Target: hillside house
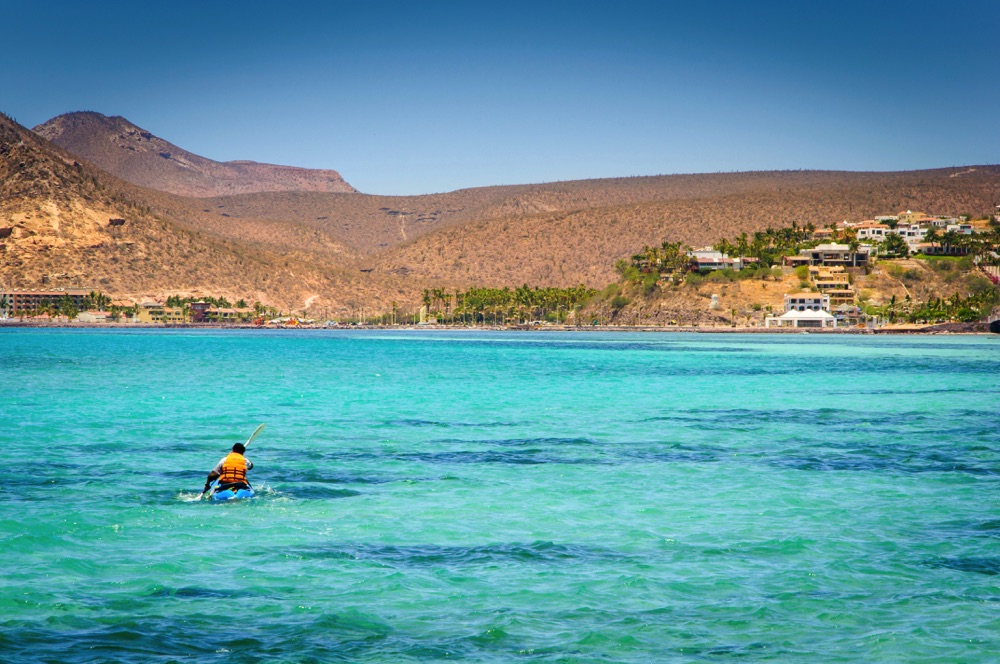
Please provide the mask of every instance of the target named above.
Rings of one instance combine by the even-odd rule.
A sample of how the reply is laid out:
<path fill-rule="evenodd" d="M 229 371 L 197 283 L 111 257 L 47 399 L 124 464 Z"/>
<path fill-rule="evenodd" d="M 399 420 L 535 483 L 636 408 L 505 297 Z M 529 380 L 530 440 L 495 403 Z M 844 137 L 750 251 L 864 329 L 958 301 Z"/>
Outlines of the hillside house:
<path fill-rule="evenodd" d="M 927 227 L 916 224 L 899 224 L 895 230 L 894 228 L 891 232 L 898 234 L 903 237 L 912 253 L 916 244 L 922 242 L 928 231 Z"/>
<path fill-rule="evenodd" d="M 863 245 L 859 247 L 857 251 L 852 251 L 849 245 L 845 244 L 829 243 L 831 244 L 822 244 L 810 249 L 801 249 L 797 257 L 786 257 L 786 259 L 792 258 L 796 260 L 786 260 L 785 264 L 792 265 L 801 264 L 831 266 L 862 266 L 868 263 L 871 247 Z"/>
<path fill-rule="evenodd" d="M 850 283 L 850 277 L 843 267 L 837 266 L 832 267 L 810 266 L 810 275 L 816 288 L 822 293 L 830 297 L 829 307 L 834 308 L 844 304 L 853 305 L 856 295 Z"/>
<path fill-rule="evenodd" d="M 691 250 L 687 253 L 691 258 L 691 263 L 692 269 L 699 270 L 719 270 L 724 269 L 741 270 L 747 263 L 756 261 L 759 259 L 736 258 L 732 258 L 721 252 L 708 249 Z"/>
<path fill-rule="evenodd" d="M 888 233 L 893 232 L 888 225 L 875 222 L 864 222 L 855 227 L 858 241 L 863 241 L 867 240 L 872 241 L 883 241 Z"/>
<path fill-rule="evenodd" d="M 967 256 L 969 251 L 968 248 L 954 245 L 944 245 L 940 243 L 934 243 L 922 242 L 914 245 L 915 247 L 914 252 L 932 256 Z"/>
<path fill-rule="evenodd" d="M 900 212 L 896 215 L 897 219 L 900 224 L 912 224 L 921 221 L 926 221 L 932 218 L 924 212 L 915 212 L 908 210 Z"/>

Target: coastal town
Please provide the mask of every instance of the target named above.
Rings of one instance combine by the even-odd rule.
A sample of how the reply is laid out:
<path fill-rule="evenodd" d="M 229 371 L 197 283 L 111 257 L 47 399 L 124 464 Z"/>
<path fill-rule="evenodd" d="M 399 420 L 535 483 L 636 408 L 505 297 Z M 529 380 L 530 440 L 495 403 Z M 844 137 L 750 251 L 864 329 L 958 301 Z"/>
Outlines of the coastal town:
<path fill-rule="evenodd" d="M 693 248 L 665 241 L 658 247 L 649 247 L 615 264 L 624 284 L 643 285 L 645 294 L 668 298 L 671 289 L 747 279 L 795 279 L 799 284 L 773 301 L 753 303 L 754 314 L 739 322 L 734 308 L 728 321 L 718 294 L 711 294 L 707 301 L 708 325 L 773 330 L 824 330 L 875 329 L 898 323 L 923 324 L 987 319 L 993 321 L 1000 277 L 1000 205 L 993 216 L 979 219 L 908 211 L 856 221 L 843 221 L 819 227 L 811 223 L 741 235 L 734 240 L 723 239 L 711 247 Z M 657 325 L 655 321 L 625 323 L 617 314 L 628 305 L 627 288 L 523 288 L 512 289 L 425 290 L 422 305 L 408 312 L 394 306 L 391 312 L 364 311 L 336 320 L 307 311 L 284 312 L 263 303 L 209 296 L 130 299 L 110 296 L 92 288 L 0 289 L 0 321 L 7 324 L 100 326 L 105 325 L 165 326 L 329 327 L 369 325 L 470 326 L 516 327 Z M 941 293 L 936 306 L 912 301 L 881 303 L 864 296 L 855 285 L 861 277 L 881 270 L 891 274 L 902 271 L 897 264 L 904 259 L 920 259 L 944 269 L 966 269 L 976 280 L 971 294 Z M 676 320 L 660 324 L 676 327 Z"/>

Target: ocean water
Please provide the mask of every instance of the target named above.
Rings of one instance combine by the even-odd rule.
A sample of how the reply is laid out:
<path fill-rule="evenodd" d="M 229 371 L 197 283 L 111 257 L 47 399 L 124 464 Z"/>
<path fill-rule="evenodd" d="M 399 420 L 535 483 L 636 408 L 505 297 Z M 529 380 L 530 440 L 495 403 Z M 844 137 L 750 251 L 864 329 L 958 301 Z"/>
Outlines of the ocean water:
<path fill-rule="evenodd" d="M 0 329 L 0 662 L 608 662 L 765 661 L 995 662 L 1000 642 L 1000 337 L 314 331 L 93 331 Z M 268 427 L 248 450 L 259 497 L 236 505 L 197 501 L 207 470 L 261 421 Z"/>

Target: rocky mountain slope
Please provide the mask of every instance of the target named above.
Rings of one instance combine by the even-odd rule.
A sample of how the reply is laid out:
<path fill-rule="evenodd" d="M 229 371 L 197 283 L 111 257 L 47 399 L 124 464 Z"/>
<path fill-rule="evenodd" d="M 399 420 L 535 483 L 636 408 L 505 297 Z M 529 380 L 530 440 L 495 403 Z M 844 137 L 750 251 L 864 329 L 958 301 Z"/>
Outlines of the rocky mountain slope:
<path fill-rule="evenodd" d="M 87 160 L 104 170 L 124 180 L 141 186 L 190 197 L 206 197 L 272 191 L 308 191 L 350 193 L 355 191 L 336 171 L 298 168 L 246 161 L 217 162 L 186 151 L 118 116 L 109 117 L 95 112 L 77 112 L 61 115 L 35 127 L 35 132 L 70 152 Z"/>
<path fill-rule="evenodd" d="M 386 287 L 369 278 L 375 288 L 356 283 L 356 272 L 346 272 L 319 253 L 303 249 L 309 242 L 295 243 L 296 226 L 285 223 L 273 235 L 279 242 L 252 243 L 214 232 L 158 212 L 153 206 L 163 195 L 134 187 L 109 175 L 0 115 L 0 286 L 8 288 L 46 288 L 77 287 L 94 288 L 114 296 L 141 299 L 171 294 L 212 295 L 257 300 L 286 308 L 302 308 L 306 300 L 335 312 L 351 297 L 362 297 L 377 303 Z"/>

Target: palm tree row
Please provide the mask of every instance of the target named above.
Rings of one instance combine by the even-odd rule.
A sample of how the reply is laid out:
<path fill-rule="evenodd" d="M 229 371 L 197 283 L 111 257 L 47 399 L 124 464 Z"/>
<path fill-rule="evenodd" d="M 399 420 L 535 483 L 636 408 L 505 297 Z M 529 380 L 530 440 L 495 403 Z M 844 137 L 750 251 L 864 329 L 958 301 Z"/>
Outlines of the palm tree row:
<path fill-rule="evenodd" d="M 865 313 L 882 317 L 892 322 L 903 320 L 912 323 L 934 323 L 951 321 L 966 322 L 974 322 L 987 316 L 1000 301 L 1000 290 L 992 287 L 969 295 L 964 298 L 958 293 L 946 298 L 941 297 L 933 298 L 926 302 L 914 302 L 908 297 L 900 301 L 894 295 L 887 304 L 876 307 L 868 307 Z"/>
<path fill-rule="evenodd" d="M 460 290 L 450 291 L 440 288 L 426 289 L 423 294 L 423 301 L 429 313 L 435 314 L 441 322 L 471 324 L 501 324 L 514 321 L 524 323 L 537 320 L 563 322 L 582 307 L 584 303 L 596 294 L 595 290 L 582 285 L 567 288 L 549 287 L 530 287 L 526 284 L 516 288 L 472 287 L 464 291 Z"/>

